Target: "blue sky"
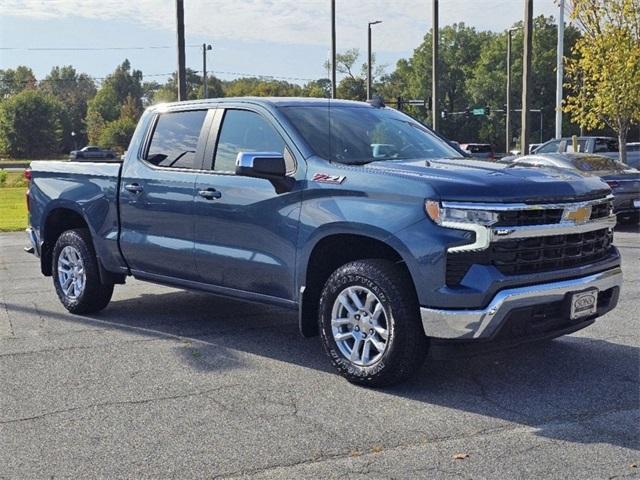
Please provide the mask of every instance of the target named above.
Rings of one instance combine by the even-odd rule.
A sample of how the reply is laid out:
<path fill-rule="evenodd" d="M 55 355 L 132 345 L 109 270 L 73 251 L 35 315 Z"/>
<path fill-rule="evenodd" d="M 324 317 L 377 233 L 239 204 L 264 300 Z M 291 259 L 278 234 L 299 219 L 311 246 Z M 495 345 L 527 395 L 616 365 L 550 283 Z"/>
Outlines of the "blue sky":
<path fill-rule="evenodd" d="M 38 79 L 47 74 L 52 66 L 68 64 L 95 77 L 102 77 L 109 73 L 126 57 L 151 80 L 165 81 L 167 74 L 176 70 L 174 0 L 0 0 L 0 69 L 24 64 L 32 67 Z M 209 70 L 215 70 L 220 78 L 230 79 L 244 73 L 289 78 L 298 83 L 327 75 L 323 68 L 330 46 L 330 0 L 185 0 L 186 45 L 213 43 L 215 48 L 208 56 Z M 431 25 L 431 0 L 336 0 L 338 50 L 356 47 L 366 54 L 366 25 L 369 20 L 384 20 L 382 24 L 375 26 L 374 46 L 379 62 L 388 65 L 391 71 L 399 58 L 408 57 Z M 523 0 L 440 0 L 440 25 L 462 22 L 482 30 L 501 31 L 523 17 Z M 132 50 L 39 51 L 28 48 L 81 48 L 148 47 L 169 47 Z M 557 7 L 552 0 L 534 0 L 534 14 L 557 15 Z M 189 47 L 187 51 L 187 67 L 201 70 L 201 49 Z"/>

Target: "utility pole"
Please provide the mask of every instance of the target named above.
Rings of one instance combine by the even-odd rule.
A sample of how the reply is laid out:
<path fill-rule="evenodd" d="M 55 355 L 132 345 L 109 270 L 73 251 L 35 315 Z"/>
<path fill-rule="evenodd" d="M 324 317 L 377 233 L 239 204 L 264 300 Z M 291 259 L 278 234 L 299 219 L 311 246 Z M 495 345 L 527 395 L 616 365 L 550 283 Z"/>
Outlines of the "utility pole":
<path fill-rule="evenodd" d="M 202 43 L 203 63 L 203 98 L 208 98 L 208 91 L 207 70 L 207 51 L 213 50 L 211 44 Z"/>
<path fill-rule="evenodd" d="M 562 136 L 562 124 L 563 120 L 562 111 L 563 87 L 563 63 L 564 41 L 564 28 L 565 30 L 564 20 L 565 0 L 559 0 L 558 34 L 557 39 L 557 60 L 556 97 L 556 107 L 555 130 L 555 138 L 559 140 Z"/>
<path fill-rule="evenodd" d="M 185 55 L 185 44 L 184 21 L 184 0 L 176 0 L 177 37 L 178 61 L 178 100 L 181 101 L 186 100 L 186 78 Z"/>
<path fill-rule="evenodd" d="M 521 143 L 520 148 L 521 154 L 527 154 L 529 142 L 529 116 L 531 89 L 531 61 L 532 39 L 533 15 L 533 0 L 524 0 L 524 37 L 523 60 L 522 110 Z"/>
<path fill-rule="evenodd" d="M 512 29 L 509 29 L 507 33 L 507 74 L 506 97 L 505 127 L 506 131 L 505 142 L 505 150 L 508 156 L 510 151 L 511 139 L 511 59 L 512 37 Z"/>
<path fill-rule="evenodd" d="M 506 132 L 505 139 L 505 149 L 507 154 L 509 154 L 512 140 L 511 125 L 511 117 L 512 107 L 511 103 L 512 61 L 512 33 L 521 27 L 515 27 L 507 30 L 507 57 L 506 61 L 507 67 L 506 103 L 505 106 L 505 128 Z"/>
<path fill-rule="evenodd" d="M 432 34 L 432 127 L 434 131 L 438 131 L 439 108 L 438 93 L 438 74 L 439 76 L 438 61 L 439 27 L 438 22 L 439 18 L 438 7 L 438 0 L 432 0 L 432 15 L 433 19 Z"/>
<path fill-rule="evenodd" d="M 336 17 L 335 0 L 331 0 L 331 98 L 336 98 L 337 85 L 336 84 L 336 59 L 337 55 L 336 46 Z"/>
<path fill-rule="evenodd" d="M 377 21 L 369 22 L 368 25 L 368 51 L 367 74 L 367 100 L 372 100 L 372 31 L 371 26 L 378 24 L 383 22 L 378 20 Z"/>

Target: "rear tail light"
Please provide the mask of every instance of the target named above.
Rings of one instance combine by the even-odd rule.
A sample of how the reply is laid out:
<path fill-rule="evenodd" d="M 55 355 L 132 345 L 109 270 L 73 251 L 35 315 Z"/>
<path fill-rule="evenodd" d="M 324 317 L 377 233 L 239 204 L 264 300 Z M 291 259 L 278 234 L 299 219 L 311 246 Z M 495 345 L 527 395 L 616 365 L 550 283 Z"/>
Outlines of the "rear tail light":
<path fill-rule="evenodd" d="M 27 189 L 25 195 L 26 201 L 27 211 L 30 212 L 30 198 L 29 200 L 30 189 L 29 189 L 32 178 L 32 172 L 31 168 L 27 168 L 26 170 L 25 168 L 23 175 L 24 177 L 27 181 Z"/>

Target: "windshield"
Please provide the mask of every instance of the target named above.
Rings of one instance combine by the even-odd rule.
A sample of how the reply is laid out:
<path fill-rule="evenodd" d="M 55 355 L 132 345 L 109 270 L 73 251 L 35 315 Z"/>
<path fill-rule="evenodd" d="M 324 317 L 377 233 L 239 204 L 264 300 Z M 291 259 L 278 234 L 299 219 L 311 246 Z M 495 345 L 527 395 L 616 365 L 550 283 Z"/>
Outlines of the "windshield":
<path fill-rule="evenodd" d="M 391 109 L 372 108 L 352 106 L 305 106 L 303 107 L 281 107 L 280 110 L 306 141 L 315 154 L 328 160 L 349 164 L 362 164 L 374 161 L 408 159 L 465 158 L 441 139 L 411 118 Z"/>
<path fill-rule="evenodd" d="M 595 156 L 591 157 L 583 157 L 571 159 L 571 164 L 579 170 L 587 172 L 594 171 L 617 170 L 623 170 L 628 167 L 614 159 L 600 156 Z"/>

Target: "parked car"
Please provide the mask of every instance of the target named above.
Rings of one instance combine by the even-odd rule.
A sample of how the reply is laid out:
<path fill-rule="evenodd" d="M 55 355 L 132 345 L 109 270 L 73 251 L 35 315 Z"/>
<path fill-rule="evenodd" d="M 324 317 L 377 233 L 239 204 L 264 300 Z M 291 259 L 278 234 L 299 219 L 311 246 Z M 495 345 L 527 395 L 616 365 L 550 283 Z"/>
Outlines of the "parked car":
<path fill-rule="evenodd" d="M 626 144 L 627 152 L 627 159 L 626 163 L 630 166 L 635 168 L 640 169 L 640 142 L 632 142 Z"/>
<path fill-rule="evenodd" d="M 116 153 L 109 149 L 103 149 L 99 147 L 93 146 L 87 146 L 79 150 L 75 150 L 70 152 L 70 160 L 99 160 L 103 159 L 110 160 L 116 159 Z"/>
<path fill-rule="evenodd" d="M 326 354 L 339 373 L 352 382 L 370 386 L 388 385 L 418 372 L 431 342 L 493 342 L 503 345 L 562 335 L 585 327 L 616 306 L 622 280 L 619 252 L 612 243 L 611 188 L 598 177 L 464 158 L 443 139 L 409 117 L 393 109 L 366 103 L 330 100 L 318 99 L 223 98 L 152 106 L 141 117 L 123 163 L 32 162 L 28 194 L 30 251 L 39 256 L 43 275 L 50 275 L 61 303 L 73 314 L 89 314 L 107 307 L 116 284 L 123 284 L 128 276 L 152 282 L 285 307 L 298 313 L 300 330 L 304 336 L 320 335 Z"/>
<path fill-rule="evenodd" d="M 473 158 L 494 159 L 495 157 L 495 152 L 491 144 L 469 143 L 463 143 L 465 144 L 460 144 L 460 148 L 464 151 L 470 154 Z"/>
<path fill-rule="evenodd" d="M 578 147 L 576 153 L 593 153 L 606 156 L 615 159 L 619 159 L 619 148 L 617 139 L 612 137 L 604 137 L 586 136 L 577 138 Z M 573 142 L 571 137 L 566 137 L 561 139 L 554 139 L 547 141 L 531 152 L 536 154 L 549 153 L 573 153 Z M 640 162 L 640 151 L 627 151 L 627 155 L 626 164 L 637 167 Z"/>
<path fill-rule="evenodd" d="M 599 177 L 611 187 L 614 196 L 613 203 L 614 211 L 621 220 L 637 223 L 640 219 L 640 171 L 609 157 L 597 155 L 578 153 L 549 153 L 518 157 L 511 157 L 500 160 L 503 162 L 508 163 L 565 169 L 579 172 L 584 175 Z"/>

